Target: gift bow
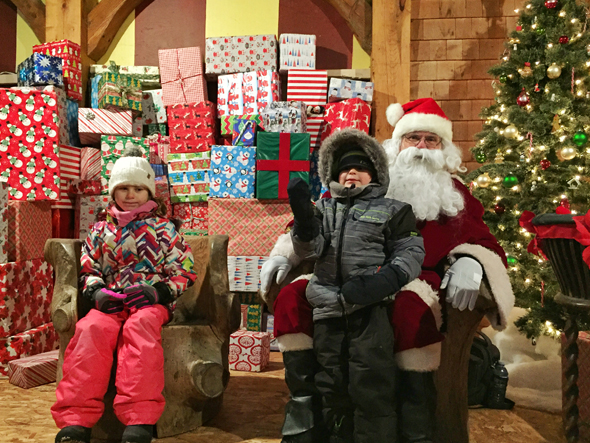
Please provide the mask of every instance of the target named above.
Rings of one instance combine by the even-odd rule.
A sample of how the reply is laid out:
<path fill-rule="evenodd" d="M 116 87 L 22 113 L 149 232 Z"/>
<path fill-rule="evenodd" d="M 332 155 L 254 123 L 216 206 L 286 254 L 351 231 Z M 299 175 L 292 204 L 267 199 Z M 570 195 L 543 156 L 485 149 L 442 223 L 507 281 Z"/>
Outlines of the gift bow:
<path fill-rule="evenodd" d="M 519 219 L 519 225 L 523 228 L 528 232 L 535 235 L 529 243 L 527 247 L 527 252 L 539 256 L 541 254 L 546 261 L 548 259 L 540 249 L 538 243 L 538 239 L 537 237 L 538 233 L 535 226 L 532 224 L 532 220 L 535 216 L 534 212 L 528 211 L 524 211 Z"/>

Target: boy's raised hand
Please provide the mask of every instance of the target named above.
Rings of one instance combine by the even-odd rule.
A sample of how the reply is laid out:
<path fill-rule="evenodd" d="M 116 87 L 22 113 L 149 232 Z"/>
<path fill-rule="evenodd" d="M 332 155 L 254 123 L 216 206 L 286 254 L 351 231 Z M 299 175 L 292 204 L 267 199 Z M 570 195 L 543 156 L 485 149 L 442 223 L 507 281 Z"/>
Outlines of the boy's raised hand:
<path fill-rule="evenodd" d="M 158 303 L 158 292 L 153 286 L 145 284 L 137 284 L 124 288 L 124 304 L 129 307 L 133 307 L 139 309 Z"/>
<path fill-rule="evenodd" d="M 294 223 L 293 230 L 295 235 L 299 237 L 303 241 L 311 241 L 318 233 L 314 223 L 314 212 L 313 205 L 311 201 L 311 195 L 308 184 L 302 178 L 294 178 L 289 181 L 287 189 L 290 204 L 294 217 Z"/>
<path fill-rule="evenodd" d="M 92 296 L 95 306 L 95 308 L 102 312 L 110 314 L 118 313 L 123 311 L 125 306 L 124 303 L 125 295 L 116 291 L 110 290 L 112 289 L 102 288 L 95 291 Z"/>

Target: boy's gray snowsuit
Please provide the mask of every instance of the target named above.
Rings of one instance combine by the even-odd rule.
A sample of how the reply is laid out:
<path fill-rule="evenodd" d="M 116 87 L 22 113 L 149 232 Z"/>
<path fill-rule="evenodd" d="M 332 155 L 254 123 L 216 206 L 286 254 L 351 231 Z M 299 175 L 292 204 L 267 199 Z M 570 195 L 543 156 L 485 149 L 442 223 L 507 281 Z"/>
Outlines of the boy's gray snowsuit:
<path fill-rule="evenodd" d="M 342 441 L 351 441 L 354 427 L 354 442 L 395 442 L 396 436 L 395 389 L 394 384 L 396 370 L 393 351 L 393 334 L 388 315 L 388 303 L 396 291 L 420 274 L 424 253 L 423 241 L 418 232 L 411 206 L 385 197 L 389 182 L 386 154 L 380 144 L 373 138 L 357 130 L 343 130 L 327 139 L 321 147 L 319 169 L 322 182 L 329 187 L 332 198 L 319 200 L 316 204 L 315 228 L 320 233 L 308 242 L 303 242 L 294 228 L 292 232 L 295 252 L 302 257 L 316 259 L 314 274 L 308 285 L 306 295 L 313 308 L 314 328 L 314 350 L 321 368 L 315 379 L 316 385 L 323 398 L 323 412 L 326 424 L 333 436 L 339 435 Z M 340 156 L 352 147 L 361 148 L 369 156 L 377 172 L 371 184 L 352 189 L 344 187 L 337 182 L 337 167 Z"/>

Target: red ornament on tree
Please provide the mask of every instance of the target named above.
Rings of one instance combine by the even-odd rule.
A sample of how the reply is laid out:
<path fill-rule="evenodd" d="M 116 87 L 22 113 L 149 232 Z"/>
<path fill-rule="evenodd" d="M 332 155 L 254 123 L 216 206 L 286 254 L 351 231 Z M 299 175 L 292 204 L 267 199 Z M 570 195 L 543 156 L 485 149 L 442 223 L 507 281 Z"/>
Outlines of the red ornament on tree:
<path fill-rule="evenodd" d="M 540 161 L 540 165 L 542 169 L 542 170 L 546 170 L 551 166 L 551 162 L 548 160 L 546 159 L 544 159 Z"/>
<path fill-rule="evenodd" d="M 502 203 L 497 203 L 494 208 L 494 212 L 498 215 L 502 215 L 505 211 L 506 208 L 505 207 Z"/>
<path fill-rule="evenodd" d="M 562 44 L 567 44 L 569 41 L 569 37 L 565 35 L 564 35 L 559 38 L 559 43 Z"/>
<path fill-rule="evenodd" d="M 546 0 L 545 3 L 546 8 L 551 9 L 555 9 L 558 4 L 558 0 Z"/>
<path fill-rule="evenodd" d="M 521 93 L 520 94 L 517 98 L 517 104 L 522 107 L 523 107 L 529 104 L 530 100 L 529 95 L 525 90 L 525 88 L 523 88 Z"/>

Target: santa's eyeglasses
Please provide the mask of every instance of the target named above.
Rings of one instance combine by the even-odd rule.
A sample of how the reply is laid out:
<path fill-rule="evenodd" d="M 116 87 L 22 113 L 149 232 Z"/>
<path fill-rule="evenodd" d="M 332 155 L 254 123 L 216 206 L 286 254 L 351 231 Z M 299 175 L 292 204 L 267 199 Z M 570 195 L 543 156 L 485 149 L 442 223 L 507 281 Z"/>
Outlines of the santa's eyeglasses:
<path fill-rule="evenodd" d="M 416 146 L 423 140 L 424 140 L 426 147 L 430 149 L 436 148 L 442 141 L 442 139 L 435 135 L 429 135 L 421 136 L 417 134 L 410 133 L 403 136 L 404 139 L 412 146 Z"/>

